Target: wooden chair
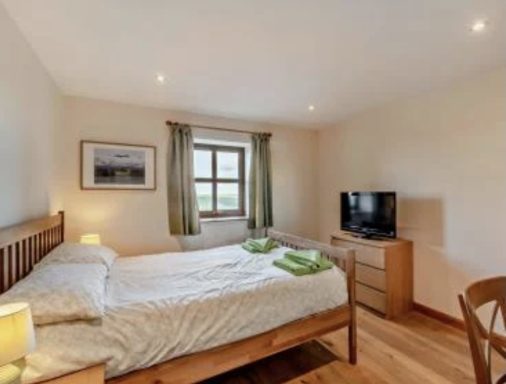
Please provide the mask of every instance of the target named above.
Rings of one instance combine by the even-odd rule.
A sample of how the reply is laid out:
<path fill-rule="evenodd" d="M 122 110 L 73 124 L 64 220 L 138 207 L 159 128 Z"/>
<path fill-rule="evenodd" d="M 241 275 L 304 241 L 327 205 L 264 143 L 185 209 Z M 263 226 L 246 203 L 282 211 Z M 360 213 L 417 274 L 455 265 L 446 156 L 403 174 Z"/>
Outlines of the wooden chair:
<path fill-rule="evenodd" d="M 459 302 L 463 313 L 471 351 L 476 379 L 477 384 L 493 384 L 491 371 L 492 363 L 492 349 L 498 352 L 499 355 L 506 359 L 506 342 L 504 337 L 498 336 L 494 331 L 497 316 L 500 309 L 502 315 L 505 328 L 506 328 L 506 276 L 483 280 L 476 282 L 467 288 L 464 295 L 459 294 Z M 493 306 L 492 314 L 489 326 L 485 327 L 477 315 L 476 311 L 481 307 L 492 302 Z M 497 380 L 496 384 L 501 384 L 506 383 L 506 373 Z"/>

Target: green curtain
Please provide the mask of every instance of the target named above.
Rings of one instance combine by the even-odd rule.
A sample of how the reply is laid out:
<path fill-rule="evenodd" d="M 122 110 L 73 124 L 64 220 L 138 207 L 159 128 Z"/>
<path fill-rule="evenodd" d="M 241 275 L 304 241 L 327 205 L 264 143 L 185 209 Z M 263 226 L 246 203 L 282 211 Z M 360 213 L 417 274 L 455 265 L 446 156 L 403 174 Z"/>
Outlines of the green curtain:
<path fill-rule="evenodd" d="M 272 193 L 272 174 L 270 144 L 270 134 L 262 133 L 252 135 L 252 144 L 249 185 L 249 214 L 248 227 L 251 229 L 265 228 L 273 226 Z"/>
<path fill-rule="evenodd" d="M 193 140 L 191 128 L 187 125 L 174 124 L 171 126 L 170 151 L 168 169 L 168 190 L 169 212 L 169 225 L 171 234 L 178 235 L 195 235 L 201 232 L 200 228 L 199 213 L 194 180 L 193 157 Z"/>

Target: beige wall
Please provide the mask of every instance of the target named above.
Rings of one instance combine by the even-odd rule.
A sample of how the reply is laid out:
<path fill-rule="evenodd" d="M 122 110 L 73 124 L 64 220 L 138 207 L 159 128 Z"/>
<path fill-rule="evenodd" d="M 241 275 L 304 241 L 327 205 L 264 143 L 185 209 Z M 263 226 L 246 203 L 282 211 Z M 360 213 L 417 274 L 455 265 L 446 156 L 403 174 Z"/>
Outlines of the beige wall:
<path fill-rule="evenodd" d="M 52 176 L 53 172 L 53 146 L 56 128 L 59 123 L 61 108 L 61 97 L 58 90 L 1 4 L 0 7 L 0 181 L 0 228 L 31 218 L 47 214 L 49 210 L 55 211 L 59 206 Z"/>
<path fill-rule="evenodd" d="M 342 190 L 394 190 L 398 192 L 400 236 L 415 240 L 415 301 L 460 317 L 456 295 L 473 279 L 506 273 L 506 68 L 454 85 L 451 89 L 426 94 L 410 100 L 395 103 L 357 115 L 333 129 L 321 131 L 319 136 L 320 172 L 320 237 L 328 242 L 329 234 L 339 226 L 338 192 Z"/>
<path fill-rule="evenodd" d="M 0 228 L 65 207 L 67 215 L 67 236 L 74 241 L 84 232 L 99 232 L 105 242 L 127 255 L 172 250 L 203 248 L 239 241 L 249 234 L 244 221 L 203 224 L 203 235 L 186 239 L 171 237 L 168 232 L 165 168 L 168 134 L 164 123 L 166 119 L 244 129 L 272 131 L 275 228 L 328 242 L 329 234 L 339 226 L 338 192 L 342 190 L 395 189 L 399 197 L 399 235 L 415 241 L 415 301 L 459 317 L 456 295 L 472 280 L 505 272 L 506 245 L 506 68 L 455 85 L 450 89 L 431 93 L 364 112 L 332 128 L 318 132 L 287 127 L 272 126 L 74 97 L 63 98 L 13 23 L 0 5 L 0 49 L 3 53 L 0 60 Z M 83 139 L 156 145 L 158 190 L 154 191 L 81 191 L 79 187 L 79 142 Z"/>
<path fill-rule="evenodd" d="M 204 223 L 202 235 L 183 239 L 170 236 L 168 228 L 166 186 L 166 164 L 168 131 L 164 123 L 166 119 L 242 129 L 273 131 L 272 146 L 273 170 L 274 216 L 276 228 L 311 237 L 317 237 L 317 206 L 314 187 L 318 178 L 315 171 L 317 132 L 313 131 L 274 126 L 264 126 L 252 123 L 173 112 L 165 110 L 67 96 L 64 102 L 64 123 L 62 132 L 60 180 L 67 217 L 68 238 L 76 240 L 80 234 L 87 232 L 97 232 L 101 234 L 104 243 L 117 248 L 120 253 L 126 255 L 172 250 L 209 247 L 242 240 L 248 234 L 245 221 Z M 157 175 L 158 187 L 156 191 L 81 191 L 79 185 L 79 143 L 81 139 L 157 145 Z"/>

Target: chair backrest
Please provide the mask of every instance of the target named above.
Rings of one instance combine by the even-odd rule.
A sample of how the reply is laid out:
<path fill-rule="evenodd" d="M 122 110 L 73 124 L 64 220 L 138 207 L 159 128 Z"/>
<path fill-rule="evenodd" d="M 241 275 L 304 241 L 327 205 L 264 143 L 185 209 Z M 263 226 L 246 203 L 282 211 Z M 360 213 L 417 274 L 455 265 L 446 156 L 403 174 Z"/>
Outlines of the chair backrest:
<path fill-rule="evenodd" d="M 459 301 L 464 317 L 472 355 L 477 384 L 491 384 L 492 380 L 491 375 L 492 349 L 496 350 L 499 354 L 506 358 L 506 349 L 501 340 L 494 332 L 497 316 L 500 310 L 502 315 L 504 326 L 506 329 L 506 276 L 477 281 L 467 288 L 464 295 L 459 295 Z M 485 327 L 477 314 L 477 310 L 481 307 L 488 304 L 492 304 L 492 313 L 489 325 Z"/>

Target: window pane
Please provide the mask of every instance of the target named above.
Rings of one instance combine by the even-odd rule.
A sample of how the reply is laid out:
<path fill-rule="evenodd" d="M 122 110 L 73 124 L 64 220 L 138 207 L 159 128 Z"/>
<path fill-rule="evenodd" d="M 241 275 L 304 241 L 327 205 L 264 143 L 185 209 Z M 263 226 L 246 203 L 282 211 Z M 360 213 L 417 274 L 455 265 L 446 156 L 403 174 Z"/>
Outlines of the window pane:
<path fill-rule="evenodd" d="M 236 152 L 217 152 L 217 178 L 222 178 L 239 179 L 239 154 Z"/>
<path fill-rule="evenodd" d="M 239 187 L 238 183 L 218 183 L 217 187 L 218 199 L 218 210 L 239 210 Z"/>
<path fill-rule="evenodd" d="M 194 178 L 212 178 L 212 152 L 208 150 L 194 150 Z"/>
<path fill-rule="evenodd" d="M 196 191 L 199 208 L 200 211 L 212 211 L 213 207 L 212 198 L 212 183 L 204 183 L 198 182 L 200 183 L 196 183 Z"/>

